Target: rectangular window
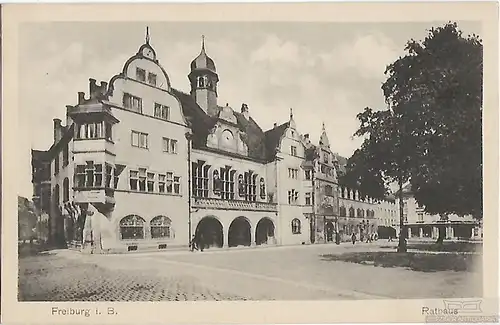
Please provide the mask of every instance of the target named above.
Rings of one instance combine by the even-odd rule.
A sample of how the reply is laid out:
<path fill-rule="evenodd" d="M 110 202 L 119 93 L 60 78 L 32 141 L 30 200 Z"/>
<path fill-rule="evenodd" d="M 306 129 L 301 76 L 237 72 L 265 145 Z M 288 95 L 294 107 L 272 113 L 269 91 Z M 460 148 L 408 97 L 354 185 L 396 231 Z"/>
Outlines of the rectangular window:
<path fill-rule="evenodd" d="M 161 119 L 165 120 L 169 120 L 169 107 L 164 105 L 158 104 L 160 103 L 155 103 L 154 112 L 154 116 Z"/>
<path fill-rule="evenodd" d="M 288 193 L 288 203 L 291 204 L 297 204 L 298 202 L 298 192 L 295 190 L 289 190 Z"/>
<path fill-rule="evenodd" d="M 172 193 L 173 191 L 173 173 L 171 172 L 167 172 L 166 177 L 167 182 L 166 186 L 167 190 L 166 192 L 168 193 Z"/>
<path fill-rule="evenodd" d="M 176 194 L 180 194 L 180 177 L 174 177 L 174 193 Z"/>
<path fill-rule="evenodd" d="M 138 81 L 145 82 L 146 80 L 146 72 L 145 70 L 138 67 L 136 69 L 136 77 Z"/>
<path fill-rule="evenodd" d="M 108 122 L 105 122 L 105 137 L 106 139 L 111 141 L 112 139 L 112 124 Z"/>
<path fill-rule="evenodd" d="M 157 82 L 157 75 L 153 73 L 149 72 L 148 75 L 148 83 L 151 85 L 156 86 Z"/>
<path fill-rule="evenodd" d="M 306 180 L 310 180 L 312 179 L 311 175 L 311 173 L 312 175 L 311 170 L 306 170 L 305 172 L 305 176 Z"/>
<path fill-rule="evenodd" d="M 139 174 L 138 172 L 139 180 L 139 191 L 144 192 L 146 191 L 146 169 L 144 168 L 139 168 Z"/>
<path fill-rule="evenodd" d="M 147 175 L 147 191 L 150 192 L 154 192 L 155 184 L 155 173 L 152 173 L 148 172 Z"/>
<path fill-rule="evenodd" d="M 132 95 L 128 93 L 124 93 L 123 98 L 123 104 L 124 108 L 140 113 L 142 113 L 142 99 L 138 97 Z"/>
<path fill-rule="evenodd" d="M 94 167 L 94 186 L 97 187 L 101 187 L 103 183 L 103 165 L 101 164 L 95 164 Z"/>
<path fill-rule="evenodd" d="M 326 163 L 330 162 L 329 161 L 329 154 L 327 152 L 323 152 L 323 161 Z"/>
<path fill-rule="evenodd" d="M 297 156 L 297 147 L 295 146 L 291 146 L 291 151 L 290 151 L 292 156 Z"/>
<path fill-rule="evenodd" d="M 288 170 L 289 176 L 289 178 L 296 179 L 298 179 L 298 169 L 289 168 Z"/>
<path fill-rule="evenodd" d="M 138 171 L 136 170 L 130 170 L 130 177 L 129 175 L 130 183 L 130 189 L 133 191 L 137 191 L 138 189 Z"/>
<path fill-rule="evenodd" d="M 132 146 L 145 149 L 148 149 L 148 134 L 140 132 L 134 131 L 132 131 L 132 136 L 131 138 Z"/>
<path fill-rule="evenodd" d="M 76 165 L 74 180 L 75 186 L 81 188 L 86 188 L 97 187 L 99 188 L 103 186 L 103 164 L 96 164 L 92 161 L 87 161 L 86 165 Z M 106 165 L 107 169 L 109 165 Z"/>
<path fill-rule="evenodd" d="M 305 204 L 308 205 L 312 205 L 312 200 L 311 193 L 309 192 L 307 193 L 305 193 Z"/>
<path fill-rule="evenodd" d="M 75 181 L 76 187 L 81 188 L 85 187 L 85 183 L 86 167 L 85 165 L 78 165 L 76 166 L 75 175 Z"/>
<path fill-rule="evenodd" d="M 224 168 L 220 168 L 221 193 L 221 198 L 224 199 L 229 199 L 233 200 L 235 195 L 234 190 L 234 179 L 236 171 L 234 170 L 230 170 L 231 166 L 230 168 L 229 166 Z"/>
<path fill-rule="evenodd" d="M 163 140 L 163 152 L 174 154 L 178 153 L 177 152 L 177 140 L 172 139 L 164 137 Z"/>
<path fill-rule="evenodd" d="M 165 189 L 166 179 L 166 175 L 164 174 L 158 174 L 158 191 L 161 193 L 165 193 L 166 187 Z"/>
<path fill-rule="evenodd" d="M 192 166 L 192 186 L 193 196 L 198 197 L 208 197 L 209 179 L 209 173 L 210 165 L 206 165 L 202 162 L 197 163 L 193 161 Z"/>

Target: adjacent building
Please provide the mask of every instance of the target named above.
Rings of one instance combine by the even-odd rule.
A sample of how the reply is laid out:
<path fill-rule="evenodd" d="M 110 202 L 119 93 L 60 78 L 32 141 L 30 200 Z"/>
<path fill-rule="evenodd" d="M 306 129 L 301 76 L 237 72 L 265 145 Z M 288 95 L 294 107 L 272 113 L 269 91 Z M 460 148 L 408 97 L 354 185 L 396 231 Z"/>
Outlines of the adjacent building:
<path fill-rule="evenodd" d="M 332 150 L 324 125 L 318 143 L 313 142 L 308 135 L 300 132 L 291 108 L 287 121 L 264 131 L 252 117 L 252 109 L 244 102 L 236 104 L 238 109 L 218 102 L 219 77 L 214 60 L 207 55 L 204 42 L 199 53 L 192 62 L 187 73 L 191 89 L 184 91 L 174 88 L 147 36 L 145 43 L 124 63 L 122 71 L 106 82 L 89 79 L 89 93 L 78 92 L 77 105 L 66 106 L 66 123 L 54 118 L 54 142 L 47 151 L 32 150 L 34 201 L 38 208 L 50 216 L 49 238 L 54 244 L 88 249 L 96 253 L 156 249 L 187 246 L 194 235 L 199 235 L 209 247 L 225 247 L 267 245 L 290 245 L 332 242 L 337 232 L 347 241 L 354 232 L 359 237 L 375 233 L 384 213 L 386 203 L 362 196 L 358 192 L 338 186 L 337 173 L 345 166 L 345 160 Z M 398 219 L 390 214 L 391 226 Z"/>

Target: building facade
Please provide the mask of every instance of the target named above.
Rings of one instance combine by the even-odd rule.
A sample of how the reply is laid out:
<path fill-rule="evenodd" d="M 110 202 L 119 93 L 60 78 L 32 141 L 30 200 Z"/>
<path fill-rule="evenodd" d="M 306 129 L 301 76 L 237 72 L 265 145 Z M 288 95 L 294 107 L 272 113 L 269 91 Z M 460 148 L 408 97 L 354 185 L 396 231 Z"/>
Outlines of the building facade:
<path fill-rule="evenodd" d="M 188 75 L 191 90 L 184 92 L 173 87 L 147 36 L 146 41 L 124 64 L 122 71 L 106 82 L 89 79 L 89 94 L 79 92 L 76 106 L 67 106 L 65 126 L 60 119 L 54 119 L 54 141 L 48 151 L 32 151 L 34 201 L 38 208 L 50 215 L 50 240 L 56 244 L 79 247 L 96 253 L 186 247 L 195 234 L 201 235 L 208 247 L 226 247 L 268 245 L 295 245 L 332 242 L 337 232 L 347 241 L 353 232 L 359 237 L 375 233 L 382 218 L 379 214 L 384 203 L 362 196 L 356 191 L 340 187 L 337 178 L 337 171 L 343 167 L 338 155 L 332 151 L 324 126 L 318 143 L 313 143 L 307 134 L 300 133 L 291 109 L 286 122 L 264 131 L 252 117 L 250 108 L 244 103 L 238 104 L 239 110 L 218 103 L 218 75 L 214 61 L 207 55 L 204 42 L 198 56 L 192 61 Z"/>
<path fill-rule="evenodd" d="M 411 185 L 408 185 L 403 188 L 403 201 L 404 203 L 403 210 L 405 230 L 408 239 L 437 239 L 439 236 L 439 230 L 441 227 L 445 239 L 462 239 L 466 240 L 471 239 L 482 239 L 482 223 L 471 216 L 472 215 L 459 216 L 455 214 L 449 214 L 443 217 L 426 213 L 423 206 L 419 205 L 414 196 L 411 189 Z"/>

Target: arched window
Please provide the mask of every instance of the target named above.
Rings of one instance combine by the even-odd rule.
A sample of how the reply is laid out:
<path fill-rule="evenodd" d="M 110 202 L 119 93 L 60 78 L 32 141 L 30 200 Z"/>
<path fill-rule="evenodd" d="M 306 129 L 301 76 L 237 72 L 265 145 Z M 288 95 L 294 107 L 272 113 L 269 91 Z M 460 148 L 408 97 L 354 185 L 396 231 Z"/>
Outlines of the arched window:
<path fill-rule="evenodd" d="M 326 185 L 325 188 L 325 195 L 330 196 L 334 195 L 333 194 L 333 191 L 332 186 L 328 185 Z"/>
<path fill-rule="evenodd" d="M 69 201 L 69 179 L 67 178 L 65 178 L 63 182 L 63 202 L 65 202 Z"/>
<path fill-rule="evenodd" d="M 373 210 L 371 210 L 371 217 L 374 218 L 375 218 L 375 211 Z"/>
<path fill-rule="evenodd" d="M 125 240 L 128 239 L 144 239 L 144 232 L 145 220 L 139 216 L 135 215 L 129 215 L 125 217 L 120 221 L 120 229 L 121 239 Z"/>
<path fill-rule="evenodd" d="M 295 218 L 296 219 L 293 219 L 291 223 L 292 229 L 292 234 L 300 234 L 301 232 L 301 223 L 299 219 Z"/>
<path fill-rule="evenodd" d="M 168 217 L 164 216 L 158 216 L 154 218 L 153 218 L 150 223 L 151 229 L 151 237 L 154 238 L 170 238 L 172 237 L 171 228 L 171 221 Z"/>
<path fill-rule="evenodd" d="M 340 209 L 340 216 L 342 217 L 346 217 L 346 208 L 343 206 L 341 206 Z"/>
<path fill-rule="evenodd" d="M 355 211 L 353 207 L 350 207 L 349 212 L 349 217 L 355 217 Z"/>
<path fill-rule="evenodd" d="M 357 210 L 357 217 L 360 218 L 362 217 L 362 211 L 359 207 Z"/>
<path fill-rule="evenodd" d="M 266 198 L 265 187 L 265 183 L 264 178 L 261 178 L 260 181 L 260 195 L 261 199 L 265 199 Z"/>

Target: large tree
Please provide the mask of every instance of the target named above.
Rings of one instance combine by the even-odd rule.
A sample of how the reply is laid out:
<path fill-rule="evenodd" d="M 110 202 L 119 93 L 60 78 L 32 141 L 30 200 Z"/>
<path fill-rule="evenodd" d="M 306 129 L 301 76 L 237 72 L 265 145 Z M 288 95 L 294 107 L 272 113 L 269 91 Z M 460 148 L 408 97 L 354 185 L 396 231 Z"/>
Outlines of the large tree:
<path fill-rule="evenodd" d="M 339 175 L 339 184 L 346 187 L 359 190 L 362 195 L 377 199 L 383 199 L 386 195 L 388 191 L 382 172 L 377 166 L 377 157 L 370 152 L 369 142 L 365 141 L 360 148 L 356 150 L 352 156 L 348 159 L 344 174 Z"/>
<path fill-rule="evenodd" d="M 412 149 L 414 145 L 413 137 L 406 130 L 405 116 L 401 115 L 390 109 L 382 111 L 374 111 L 368 107 L 362 112 L 356 116 L 360 122 L 360 126 L 354 135 L 365 137 L 362 147 L 358 154 L 363 161 L 369 162 L 371 171 L 369 179 L 376 178 L 384 182 L 385 186 L 389 183 L 397 183 L 399 188 L 400 224 L 400 230 L 398 251 L 402 252 L 406 252 L 406 242 L 404 233 L 403 198 L 402 193 L 403 185 L 407 182 L 410 177 L 411 165 L 414 161 L 414 157 L 415 151 Z"/>
<path fill-rule="evenodd" d="M 446 218 L 447 214 L 454 213 L 460 215 L 471 214 L 478 218 L 482 217 L 482 74 L 483 65 L 481 40 L 475 35 L 464 37 L 456 23 L 448 23 L 442 27 L 432 28 L 422 42 L 411 40 L 406 47 L 407 54 L 388 66 L 386 73 L 388 77 L 382 87 L 387 102 L 396 113 L 406 117 L 407 130 L 417 142 L 414 148 L 419 157 L 412 167 L 411 178 L 412 190 L 417 201 L 424 206 L 428 213 L 439 214 Z"/>
<path fill-rule="evenodd" d="M 361 126 L 355 134 L 366 138 L 361 149 L 356 152 L 359 157 L 352 157 L 353 161 L 369 162 L 371 169 L 370 177 L 376 177 L 373 171 L 379 169 L 383 177 L 398 183 L 400 191 L 400 225 L 403 226 L 402 185 L 409 180 L 416 199 L 429 213 L 440 214 L 444 220 L 450 212 L 462 215 L 471 214 L 479 218 L 482 214 L 482 49 L 481 40 L 475 35 L 464 38 L 456 23 L 449 23 L 440 28 L 432 28 L 422 43 L 411 39 L 404 50 L 408 53 L 388 66 L 386 70 L 387 79 L 382 86 L 388 110 L 375 112 L 368 108 L 358 116 Z M 400 236 L 400 250 L 405 251 L 404 236 Z M 438 242 L 444 238 L 444 232 L 441 228 Z"/>

